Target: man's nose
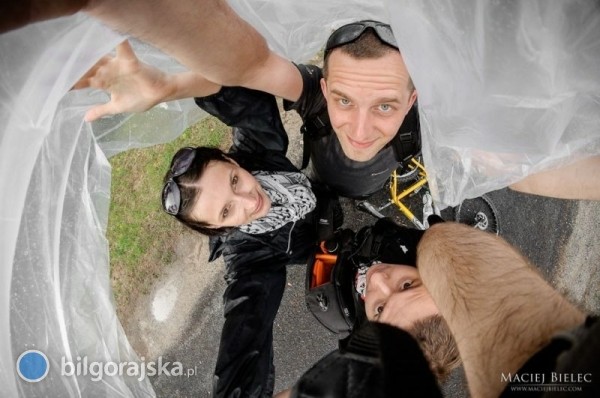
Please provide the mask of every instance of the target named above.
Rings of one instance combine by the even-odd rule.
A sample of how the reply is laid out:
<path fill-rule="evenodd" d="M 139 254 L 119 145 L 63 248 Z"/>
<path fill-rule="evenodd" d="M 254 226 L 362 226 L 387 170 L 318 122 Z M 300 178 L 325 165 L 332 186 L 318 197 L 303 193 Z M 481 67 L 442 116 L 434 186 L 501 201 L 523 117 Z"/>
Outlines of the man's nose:
<path fill-rule="evenodd" d="M 369 132 L 371 129 L 372 121 L 370 113 L 366 110 L 358 109 L 356 112 L 354 120 L 351 138 L 356 141 L 363 142 L 369 140 Z"/>
<path fill-rule="evenodd" d="M 375 292 L 379 293 L 385 297 L 389 296 L 392 292 L 390 281 L 386 274 L 383 272 L 374 272 L 370 277 L 367 283 L 367 294 Z"/>

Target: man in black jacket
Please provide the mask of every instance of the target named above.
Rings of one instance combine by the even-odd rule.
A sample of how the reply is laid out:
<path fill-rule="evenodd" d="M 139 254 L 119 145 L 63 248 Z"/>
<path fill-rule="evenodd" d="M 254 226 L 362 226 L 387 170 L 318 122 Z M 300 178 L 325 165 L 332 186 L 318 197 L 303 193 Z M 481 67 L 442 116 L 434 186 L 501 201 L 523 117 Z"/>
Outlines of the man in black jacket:
<path fill-rule="evenodd" d="M 366 275 L 364 295 L 367 319 L 391 326 L 372 324 L 357 328 L 349 338 L 341 343 L 339 350 L 326 357 L 302 377 L 291 392 L 291 397 L 338 396 L 369 397 L 402 396 L 440 396 L 433 374 L 414 337 L 407 332 L 415 311 L 406 311 L 407 306 L 427 307 L 428 295 L 433 301 L 435 309 L 445 320 L 456 341 L 464 368 L 471 396 L 478 397 L 514 396 L 524 393 L 528 396 L 560 396 L 575 391 L 586 397 L 597 396 L 600 391 L 596 380 L 600 375 L 600 322 L 593 316 L 586 316 L 546 282 L 519 252 L 500 237 L 458 223 L 437 223 L 424 232 L 387 224 L 385 246 L 381 252 L 391 249 L 408 259 L 415 258 L 418 273 L 407 273 L 401 265 L 374 264 Z"/>

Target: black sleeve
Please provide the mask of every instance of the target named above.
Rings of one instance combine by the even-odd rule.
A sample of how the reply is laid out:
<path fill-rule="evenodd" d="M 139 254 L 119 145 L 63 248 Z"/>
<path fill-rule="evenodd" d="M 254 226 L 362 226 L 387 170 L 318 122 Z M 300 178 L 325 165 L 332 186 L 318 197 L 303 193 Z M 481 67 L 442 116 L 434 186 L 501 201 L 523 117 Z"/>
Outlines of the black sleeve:
<path fill-rule="evenodd" d="M 288 137 L 282 123 L 279 110 L 274 95 L 241 87 L 222 87 L 218 93 L 205 97 L 195 98 L 196 104 L 208 113 L 216 117 L 228 126 L 233 127 L 233 145 L 231 152 L 259 153 L 266 150 L 279 152 L 285 154 L 288 146 Z"/>
<path fill-rule="evenodd" d="M 273 323 L 279 307 L 285 287 L 286 277 L 286 268 L 289 258 L 282 252 L 240 232 L 234 232 L 231 237 L 223 242 L 222 252 L 227 270 L 225 278 L 228 285 L 223 296 L 225 322 L 222 329 L 219 349 L 213 383 L 213 397 L 271 396 L 273 392 Z"/>
<path fill-rule="evenodd" d="M 299 99 L 295 102 L 284 100 L 284 109 L 287 111 L 292 110 L 296 110 L 303 119 L 310 116 L 315 115 L 322 111 L 326 106 L 326 102 L 321 90 L 320 83 L 322 76 L 322 69 L 314 65 L 295 65 L 299 70 L 303 80 L 303 90 Z"/>
<path fill-rule="evenodd" d="M 350 336 L 340 342 L 340 348 L 326 356 L 301 376 L 292 389 L 290 396 L 294 398 L 323 397 L 342 398 L 432 397 L 442 397 L 436 380 L 416 340 L 407 332 L 385 324 L 367 323 L 354 330 Z"/>
<path fill-rule="evenodd" d="M 232 276 L 223 297 L 225 322 L 222 331 L 213 384 L 213 397 L 272 396 L 274 386 L 273 349 L 273 323 L 285 288 L 286 272 L 285 266 L 276 271 L 256 272 Z"/>

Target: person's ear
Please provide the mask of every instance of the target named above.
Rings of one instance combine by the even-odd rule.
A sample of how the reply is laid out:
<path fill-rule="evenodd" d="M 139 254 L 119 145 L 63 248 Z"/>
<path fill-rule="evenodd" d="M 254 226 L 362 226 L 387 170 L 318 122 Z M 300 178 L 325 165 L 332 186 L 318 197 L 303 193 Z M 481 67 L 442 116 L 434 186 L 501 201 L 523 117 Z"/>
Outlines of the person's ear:
<path fill-rule="evenodd" d="M 418 94 L 416 89 L 414 89 L 410 95 L 406 112 L 407 115 L 408 113 L 413 106 L 417 98 Z"/>
<path fill-rule="evenodd" d="M 327 83 L 325 78 L 321 78 L 320 83 L 321 89 L 326 101 L 327 101 L 328 98 Z"/>

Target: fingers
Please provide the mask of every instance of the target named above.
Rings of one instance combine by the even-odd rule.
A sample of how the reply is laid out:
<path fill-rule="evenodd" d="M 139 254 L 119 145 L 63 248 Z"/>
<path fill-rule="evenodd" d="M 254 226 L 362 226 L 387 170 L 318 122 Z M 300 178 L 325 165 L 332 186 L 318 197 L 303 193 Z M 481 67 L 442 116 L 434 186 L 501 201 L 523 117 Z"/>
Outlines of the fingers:
<path fill-rule="evenodd" d="M 136 55 L 131 46 L 128 40 L 125 40 L 116 47 L 116 57 L 125 60 L 138 60 Z"/>
<path fill-rule="evenodd" d="M 90 87 L 90 79 L 86 78 L 84 76 L 71 87 L 71 90 L 75 90 L 82 89 Z"/>
<path fill-rule="evenodd" d="M 75 83 L 71 89 L 81 89 L 91 87 L 98 87 L 97 85 L 93 86 L 95 76 L 100 74 L 103 67 L 111 61 L 113 57 L 107 55 L 104 56 L 90 69 Z"/>
<path fill-rule="evenodd" d="M 87 111 L 83 119 L 87 122 L 91 122 L 96 120 L 102 117 L 115 114 L 120 112 L 116 110 L 112 101 L 108 102 L 108 103 L 96 106 Z"/>
<path fill-rule="evenodd" d="M 105 66 L 115 59 L 115 57 L 109 55 L 105 55 L 91 68 L 85 73 L 71 89 L 81 89 L 90 87 L 97 88 L 104 88 L 102 76 L 110 72 L 105 70 Z M 128 40 L 125 40 L 116 47 L 116 58 L 123 60 L 128 61 L 138 61 L 138 60 Z"/>

